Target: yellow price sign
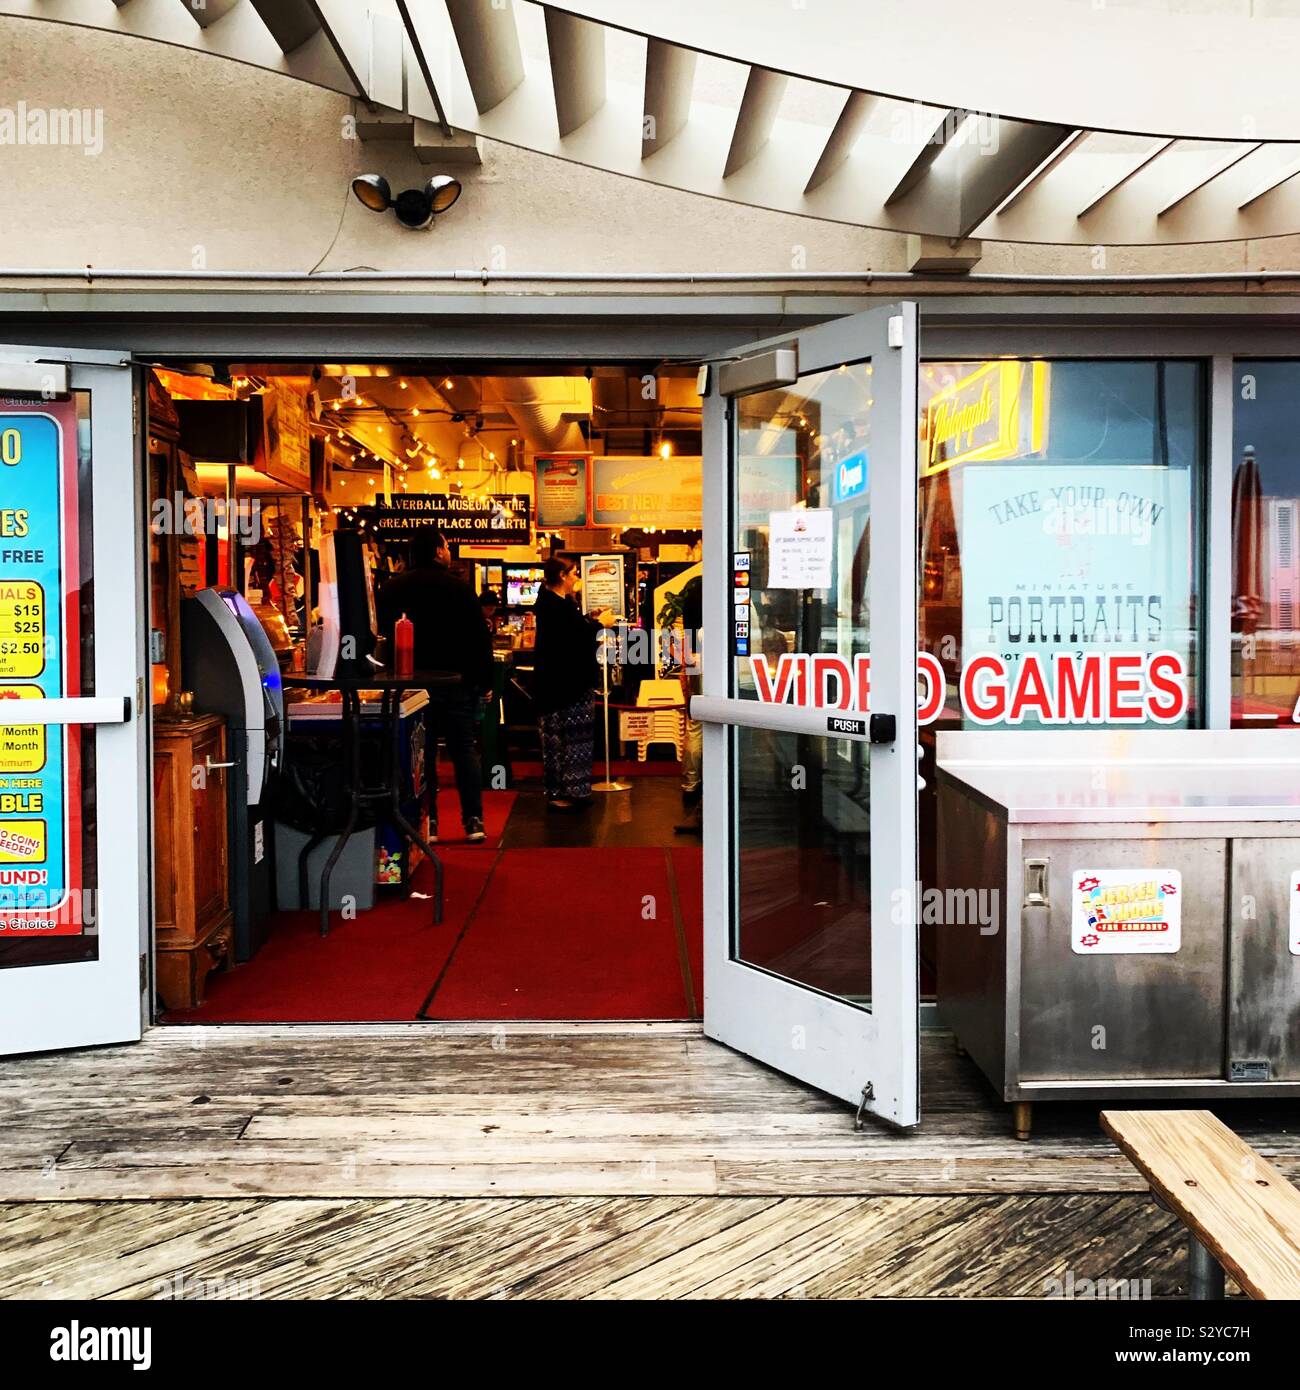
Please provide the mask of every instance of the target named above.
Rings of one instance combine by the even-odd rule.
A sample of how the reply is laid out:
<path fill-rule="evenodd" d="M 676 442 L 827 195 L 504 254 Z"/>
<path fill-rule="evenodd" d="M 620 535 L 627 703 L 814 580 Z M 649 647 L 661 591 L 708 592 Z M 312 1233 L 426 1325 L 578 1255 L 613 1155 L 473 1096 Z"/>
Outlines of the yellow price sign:
<path fill-rule="evenodd" d="M 31 580 L 0 580 L 0 679 L 19 679 L 39 676 L 45 668 L 45 597 L 43 585 Z"/>

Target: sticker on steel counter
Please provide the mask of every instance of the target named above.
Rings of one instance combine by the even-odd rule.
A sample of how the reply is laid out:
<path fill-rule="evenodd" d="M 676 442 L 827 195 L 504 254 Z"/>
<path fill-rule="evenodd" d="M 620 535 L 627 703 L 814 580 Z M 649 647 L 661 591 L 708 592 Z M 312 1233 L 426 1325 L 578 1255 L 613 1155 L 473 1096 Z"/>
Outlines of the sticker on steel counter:
<path fill-rule="evenodd" d="M 1074 953 L 1083 955 L 1173 953 L 1180 949 L 1182 887 L 1180 870 L 1142 867 L 1134 869 L 1081 868 L 1073 874 L 1071 890 L 1071 946 Z"/>

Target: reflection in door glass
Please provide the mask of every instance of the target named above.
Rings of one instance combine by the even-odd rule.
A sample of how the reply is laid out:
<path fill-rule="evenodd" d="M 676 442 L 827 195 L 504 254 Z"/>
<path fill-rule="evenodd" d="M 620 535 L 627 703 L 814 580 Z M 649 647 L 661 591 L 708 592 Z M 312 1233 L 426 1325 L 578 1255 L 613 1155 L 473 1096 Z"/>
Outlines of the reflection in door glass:
<path fill-rule="evenodd" d="M 870 846 L 868 744 L 741 727 L 734 730 L 735 747 L 738 866 L 735 958 L 813 988 L 868 1006 L 870 991 Z"/>
<path fill-rule="evenodd" d="M 734 508 L 737 557 L 733 639 L 735 692 L 738 698 L 866 711 L 869 623 L 867 583 L 870 535 L 871 365 L 859 363 L 803 376 L 793 385 L 737 399 Z M 734 958 L 865 1006 L 870 994 L 869 793 L 868 748 L 857 741 L 740 728 L 734 732 L 736 933 Z"/>
<path fill-rule="evenodd" d="M 847 668 L 834 661 L 818 662 L 817 679 L 834 684 L 833 671 L 847 669 L 852 684 L 853 655 L 867 653 L 868 622 L 866 582 L 869 537 L 871 365 L 860 363 L 802 377 L 793 385 L 738 398 L 735 487 L 736 551 L 749 556 L 749 601 L 738 591 L 736 609 L 736 695 L 786 702 L 812 678 L 811 655 L 839 656 Z M 849 705 L 852 692 L 841 685 L 827 702 Z"/>
<path fill-rule="evenodd" d="M 1235 367 L 1232 507 L 1231 714 L 1233 727 L 1300 729 L 1300 450 L 1297 446 L 1300 418 L 1300 363 L 1293 360 L 1238 361 Z"/>

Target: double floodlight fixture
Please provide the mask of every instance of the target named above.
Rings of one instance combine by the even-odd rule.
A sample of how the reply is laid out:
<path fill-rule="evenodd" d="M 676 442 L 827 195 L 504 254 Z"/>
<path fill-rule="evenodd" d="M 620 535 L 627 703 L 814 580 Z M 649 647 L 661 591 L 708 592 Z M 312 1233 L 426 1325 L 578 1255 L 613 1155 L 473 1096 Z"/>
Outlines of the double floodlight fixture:
<path fill-rule="evenodd" d="M 435 217 L 450 208 L 458 199 L 462 190 L 460 182 L 448 174 L 435 175 L 423 187 L 404 190 L 393 197 L 389 183 L 382 175 L 366 174 L 354 178 L 351 185 L 353 193 L 366 207 L 375 212 L 383 212 L 391 208 L 402 225 L 410 229 L 424 229 L 431 225 Z"/>

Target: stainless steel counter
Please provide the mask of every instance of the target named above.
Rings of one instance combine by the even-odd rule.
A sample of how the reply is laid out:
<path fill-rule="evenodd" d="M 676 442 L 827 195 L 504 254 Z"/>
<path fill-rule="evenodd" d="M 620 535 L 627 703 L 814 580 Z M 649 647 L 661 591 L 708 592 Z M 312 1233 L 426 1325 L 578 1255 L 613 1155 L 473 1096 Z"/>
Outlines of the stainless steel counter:
<path fill-rule="evenodd" d="M 1300 1094 L 1300 910 L 1292 907 L 1300 885 L 1300 732 L 1071 731 L 1030 733 L 979 731 L 938 735 L 939 887 L 945 909 L 938 930 L 938 1004 L 941 1015 L 1006 1099 L 1017 1103 L 1017 1130 L 1028 1132 L 1027 1102 L 1054 1096 Z M 973 927 L 958 919 L 971 891 L 997 899 L 994 927 Z"/>
<path fill-rule="evenodd" d="M 967 767 L 952 763 L 944 768 L 987 804 L 1003 809 L 1011 823 L 1049 824 L 1151 822 L 1201 822 L 1239 819 L 1300 822 L 1300 766 L 1293 764 L 1261 768 L 1190 763 L 1106 769 L 1101 787 L 1095 769 L 1053 765 L 1025 768 Z"/>

